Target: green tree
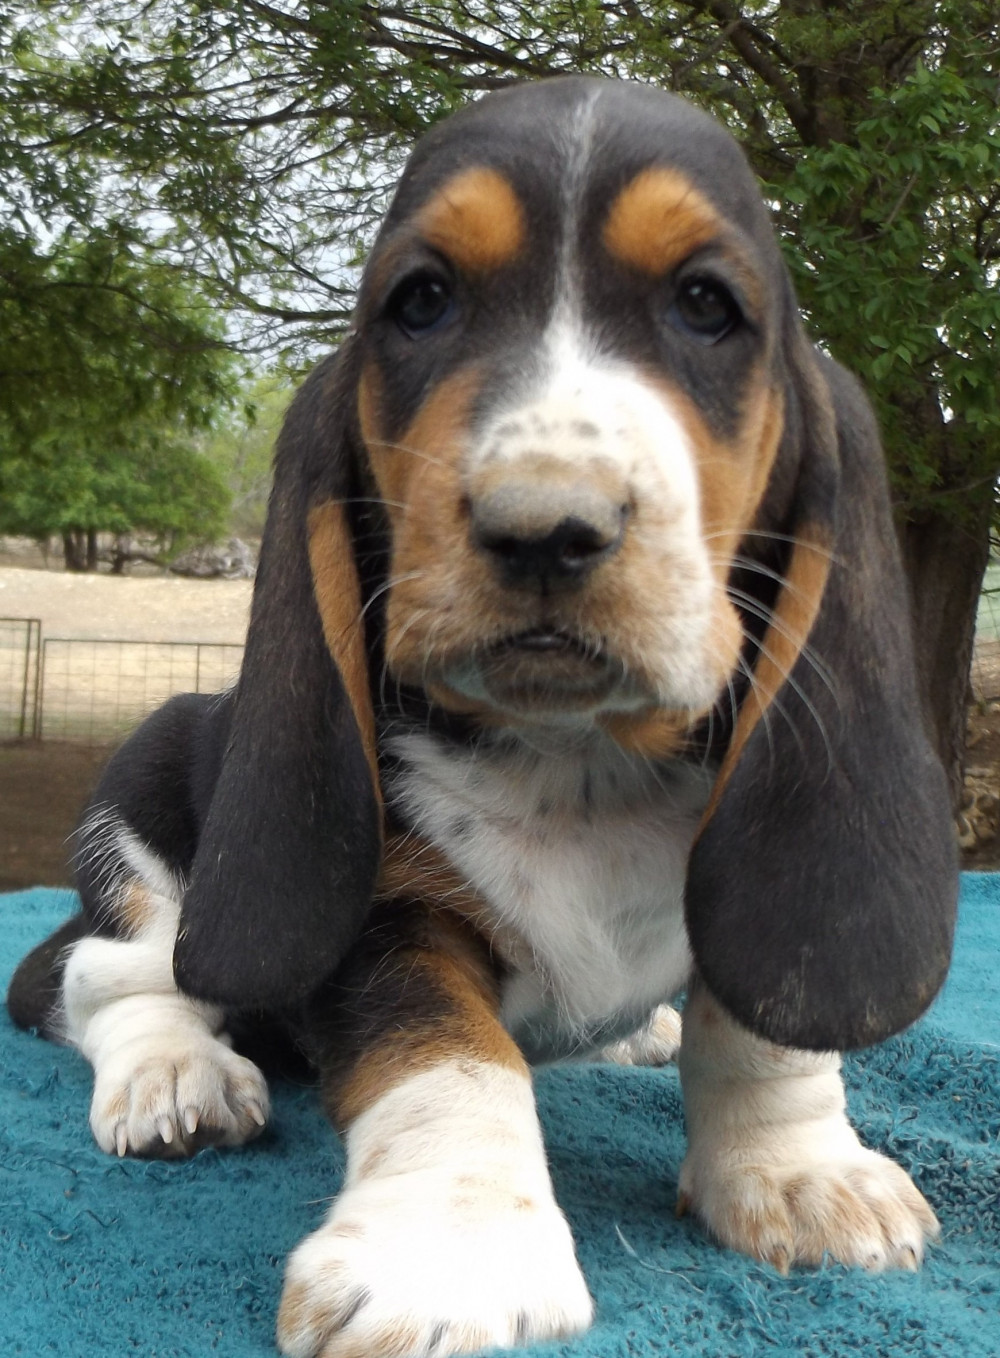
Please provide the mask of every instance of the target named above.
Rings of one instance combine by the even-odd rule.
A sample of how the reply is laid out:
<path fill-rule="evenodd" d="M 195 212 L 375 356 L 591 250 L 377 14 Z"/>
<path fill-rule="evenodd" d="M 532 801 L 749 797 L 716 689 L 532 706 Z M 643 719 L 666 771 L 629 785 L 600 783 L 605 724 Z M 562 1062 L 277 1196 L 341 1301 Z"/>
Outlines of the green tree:
<path fill-rule="evenodd" d="M 271 467 L 273 448 L 286 409 L 294 391 L 294 383 L 288 375 L 277 371 L 257 377 L 245 390 L 242 415 L 235 414 L 224 421 L 203 440 L 203 453 L 228 486 L 232 501 L 228 516 L 229 526 L 241 537 L 259 538 L 263 531 L 271 480 Z"/>
<path fill-rule="evenodd" d="M 143 532 L 156 538 L 164 550 L 219 534 L 229 499 L 224 481 L 193 444 L 234 388 L 236 370 L 218 318 L 167 269 L 145 261 L 129 239 L 93 230 L 79 243 L 69 233 L 45 252 L 25 233 L 0 239 L 0 532 L 62 537 L 68 566 L 76 570 L 95 567 L 97 534 Z"/>
<path fill-rule="evenodd" d="M 1000 119 L 997 108 L 1000 20 L 996 0 L 547 0 L 530 6 L 522 0 L 303 0 L 288 6 L 266 0 L 14 1 L 4 22 L 13 59 L 0 87 L 19 129 L 5 154 L 35 186 L 33 202 L 52 200 L 66 218 L 145 222 L 158 213 L 171 259 L 241 311 L 248 343 L 308 349 L 337 335 L 349 316 L 356 264 L 405 148 L 428 124 L 478 92 L 518 79 L 574 70 L 628 76 L 679 90 L 722 117 L 740 139 L 766 185 L 814 333 L 866 380 L 879 408 L 893 475 L 913 597 L 928 718 L 957 780 L 975 605 L 996 513 L 995 483 L 1000 463 L 1000 399 L 996 379 L 1000 242 Z"/>
<path fill-rule="evenodd" d="M 95 569 L 100 532 L 126 537 L 139 532 L 155 539 L 164 555 L 169 555 L 193 540 L 213 540 L 224 530 L 230 496 L 224 482 L 210 463 L 192 446 L 189 436 L 135 420 L 129 428 L 111 432 L 75 417 L 67 430 L 51 430 L 41 446 L 35 444 L 29 452 L 0 460 L 0 532 L 44 538 L 61 537 L 69 570 Z"/>

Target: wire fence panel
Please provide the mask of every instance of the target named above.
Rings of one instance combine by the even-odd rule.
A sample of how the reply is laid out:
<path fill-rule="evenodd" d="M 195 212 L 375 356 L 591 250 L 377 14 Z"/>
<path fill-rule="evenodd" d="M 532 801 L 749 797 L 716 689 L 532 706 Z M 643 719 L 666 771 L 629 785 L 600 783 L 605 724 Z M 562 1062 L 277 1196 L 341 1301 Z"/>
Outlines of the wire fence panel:
<path fill-rule="evenodd" d="M 221 643 L 166 643 L 45 638 L 42 648 L 38 733 L 41 738 L 96 744 L 117 742 L 171 695 L 184 692 L 218 692 L 233 683 L 238 674 L 243 652 L 242 645 Z"/>
<path fill-rule="evenodd" d="M 37 734 L 37 687 L 39 668 L 41 621 L 34 618 L 0 618 L 0 740 L 30 738 Z"/>

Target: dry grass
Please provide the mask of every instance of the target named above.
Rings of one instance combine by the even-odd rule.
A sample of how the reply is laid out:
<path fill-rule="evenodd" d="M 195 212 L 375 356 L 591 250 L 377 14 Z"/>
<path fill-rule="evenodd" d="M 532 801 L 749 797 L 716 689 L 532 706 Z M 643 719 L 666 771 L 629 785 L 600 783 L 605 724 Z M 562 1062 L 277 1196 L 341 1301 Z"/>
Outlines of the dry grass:
<path fill-rule="evenodd" d="M 57 638 L 122 639 L 160 642 L 181 641 L 243 643 L 252 589 L 251 580 L 190 580 L 173 577 L 115 577 L 108 575 L 74 575 L 61 572 L 0 566 L 0 617 L 40 617 L 44 636 Z"/>

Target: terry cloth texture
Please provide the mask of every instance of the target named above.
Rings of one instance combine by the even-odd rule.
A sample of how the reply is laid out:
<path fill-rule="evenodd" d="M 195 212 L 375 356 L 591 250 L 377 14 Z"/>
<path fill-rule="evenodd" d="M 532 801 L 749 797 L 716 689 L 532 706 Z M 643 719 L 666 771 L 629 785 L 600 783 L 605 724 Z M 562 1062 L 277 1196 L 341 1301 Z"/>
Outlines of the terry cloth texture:
<path fill-rule="evenodd" d="M 939 1214 L 944 1233 L 919 1274 L 870 1275 L 833 1265 L 787 1276 L 710 1244 L 694 1222 L 674 1218 L 677 1172 L 684 1150 L 677 1072 L 586 1066 L 544 1070 L 537 1076 L 537 1092 L 558 1197 L 569 1218 L 598 1311 L 595 1327 L 579 1339 L 535 1345 L 532 1358 L 620 1358 L 653 1355 L 757 1358 L 761 1355 L 944 1355 L 974 1358 L 1000 1355 L 1000 873 L 964 878 L 956 962 L 945 992 L 925 1019 L 903 1036 L 845 1062 L 853 1117 L 867 1143 L 886 1151 L 910 1171 Z M 204 1151 L 188 1162 L 117 1161 L 98 1152 L 87 1127 L 90 1072 L 80 1055 L 13 1030 L 5 1015 L 0 1035 L 2 1082 L 0 1355 L 171 1358 L 274 1358 L 273 1331 L 285 1257 L 301 1237 L 319 1224 L 342 1173 L 342 1156 L 311 1089 L 281 1084 L 275 1089 L 273 1123 L 262 1139 L 243 1151 Z M 74 908 L 72 893 L 40 890 L 1 897 L 0 973 L 6 981 L 19 958 Z"/>

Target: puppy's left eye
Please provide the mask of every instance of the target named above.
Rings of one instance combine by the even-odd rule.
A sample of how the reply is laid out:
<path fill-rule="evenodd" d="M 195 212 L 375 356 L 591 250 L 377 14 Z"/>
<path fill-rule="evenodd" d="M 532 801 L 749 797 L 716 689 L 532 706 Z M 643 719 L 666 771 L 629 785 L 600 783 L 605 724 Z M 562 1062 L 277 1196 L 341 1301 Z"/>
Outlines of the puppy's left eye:
<path fill-rule="evenodd" d="M 704 275 L 694 275 L 680 281 L 669 314 L 674 326 L 705 346 L 716 343 L 732 331 L 743 319 L 740 305 L 727 286 L 717 279 Z"/>
<path fill-rule="evenodd" d="M 437 274 L 427 271 L 420 271 L 405 279 L 393 290 L 387 305 L 387 313 L 408 337 L 417 338 L 435 329 L 443 323 L 452 312 L 454 304 L 452 289 L 448 281 Z"/>

